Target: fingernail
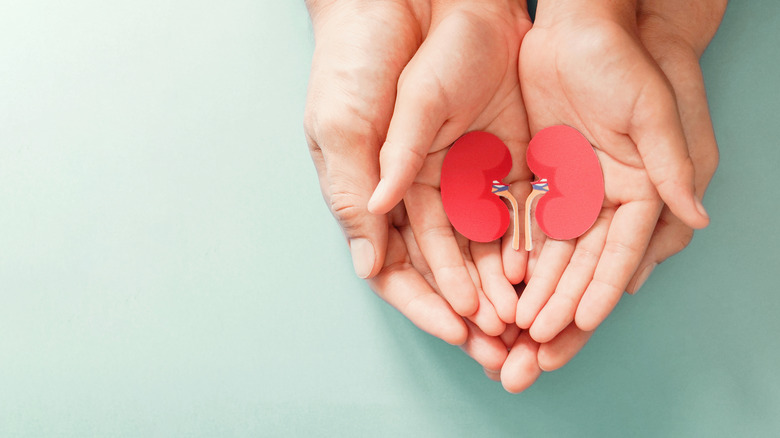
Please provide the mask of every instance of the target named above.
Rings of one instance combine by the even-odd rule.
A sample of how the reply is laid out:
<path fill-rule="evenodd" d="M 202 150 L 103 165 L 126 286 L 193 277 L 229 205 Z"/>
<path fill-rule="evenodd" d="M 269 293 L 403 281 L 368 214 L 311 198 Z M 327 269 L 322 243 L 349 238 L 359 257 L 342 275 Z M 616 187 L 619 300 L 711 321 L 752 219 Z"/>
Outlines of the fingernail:
<path fill-rule="evenodd" d="M 362 238 L 356 238 L 350 240 L 349 244 L 355 272 L 361 279 L 366 279 L 372 272 L 375 260 L 375 254 L 373 245 L 368 239 Z"/>
<path fill-rule="evenodd" d="M 709 218 L 709 216 L 702 202 L 698 197 L 694 197 L 696 206 L 699 213 L 708 218 Z"/>
<path fill-rule="evenodd" d="M 654 269 L 658 264 L 654 263 L 644 268 L 644 269 L 637 278 L 637 280 L 633 288 L 633 290 L 629 291 L 631 294 L 635 294 L 643 285 L 649 277 Z"/>

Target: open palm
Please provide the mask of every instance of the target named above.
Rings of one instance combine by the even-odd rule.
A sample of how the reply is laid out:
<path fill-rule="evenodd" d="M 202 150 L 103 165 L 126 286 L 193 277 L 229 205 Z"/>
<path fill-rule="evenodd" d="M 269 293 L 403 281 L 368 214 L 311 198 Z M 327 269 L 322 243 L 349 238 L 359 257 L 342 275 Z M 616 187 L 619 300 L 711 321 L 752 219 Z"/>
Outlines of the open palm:
<path fill-rule="evenodd" d="M 674 189 L 693 191 L 693 171 L 678 114 L 674 93 L 662 72 L 632 32 L 612 22 L 595 20 L 575 23 L 560 22 L 548 27 L 534 28 L 527 36 L 521 51 L 520 74 L 532 132 L 554 124 L 567 124 L 581 131 L 594 146 L 601 162 L 605 181 L 605 201 L 599 218 L 587 233 L 574 241 L 547 240 L 541 248 L 526 290 L 518 303 L 517 322 L 520 327 L 530 328 L 531 337 L 540 342 L 549 341 L 574 320 L 581 330 L 591 331 L 605 318 L 620 298 L 644 254 L 663 205 L 658 192 L 667 194 L 667 203 L 695 225 L 704 226 L 707 220 L 694 207 L 693 211 L 675 196 Z"/>

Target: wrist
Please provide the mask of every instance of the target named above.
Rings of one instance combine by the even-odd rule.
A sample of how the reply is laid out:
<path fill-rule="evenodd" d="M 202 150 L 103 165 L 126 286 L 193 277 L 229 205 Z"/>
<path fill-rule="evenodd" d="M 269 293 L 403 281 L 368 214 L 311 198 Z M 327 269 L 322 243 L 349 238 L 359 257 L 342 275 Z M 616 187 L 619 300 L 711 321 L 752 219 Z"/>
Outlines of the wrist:
<path fill-rule="evenodd" d="M 577 22 L 586 19 L 608 20 L 627 28 L 634 28 L 636 22 L 637 0 L 538 0 L 535 25 L 547 27 L 563 22 Z"/>
<path fill-rule="evenodd" d="M 638 25 L 644 34 L 654 40 L 674 46 L 679 46 L 683 45 L 694 52 L 698 58 L 702 55 L 718 28 L 725 12 L 727 0 L 693 0 L 681 3 L 673 2 L 666 0 L 640 0 L 638 8 Z"/>

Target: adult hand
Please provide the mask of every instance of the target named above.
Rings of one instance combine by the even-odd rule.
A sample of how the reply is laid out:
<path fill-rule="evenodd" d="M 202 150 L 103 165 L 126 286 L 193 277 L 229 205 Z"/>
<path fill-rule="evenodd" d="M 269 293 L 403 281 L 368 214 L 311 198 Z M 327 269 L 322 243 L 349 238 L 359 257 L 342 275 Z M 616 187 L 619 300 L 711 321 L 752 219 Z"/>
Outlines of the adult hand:
<path fill-rule="evenodd" d="M 638 27 L 641 40 L 665 74 L 674 89 L 689 152 L 694 165 L 696 177 L 695 184 L 697 197 L 702 197 L 716 169 L 718 161 L 718 150 L 707 103 L 706 92 L 699 62 L 701 56 L 716 32 L 726 8 L 727 0 L 697 0 L 685 2 L 670 0 L 639 0 Z M 693 230 L 675 216 L 666 206 L 661 214 L 648 247 L 634 277 L 629 284 L 628 292 L 635 293 L 649 276 L 656 265 L 685 248 L 692 239 Z"/>
<path fill-rule="evenodd" d="M 409 251 L 401 233 L 409 225 L 403 208 L 390 215 L 372 215 L 365 209 L 368 199 L 379 178 L 379 149 L 385 137 L 392 115 L 398 81 L 402 71 L 419 47 L 429 27 L 430 5 L 428 0 L 364 2 L 358 0 L 320 1 L 311 0 L 306 2 L 312 18 L 316 44 L 312 65 L 304 126 L 309 147 L 318 175 L 323 196 L 343 230 L 349 242 L 356 273 L 361 277 L 371 279 L 369 283 L 376 293 L 422 329 L 450 343 L 460 345 L 466 341 L 468 332 L 464 322 L 411 265 Z"/>
<path fill-rule="evenodd" d="M 718 153 L 708 109 L 703 81 L 698 60 L 716 31 L 726 7 L 726 0 L 715 2 L 700 0 L 683 4 L 670 0 L 648 0 L 639 2 L 638 16 L 639 34 L 641 40 L 668 79 L 673 87 L 688 148 L 695 170 L 696 197 L 701 197 L 717 165 Z M 629 292 L 634 293 L 639 288 L 655 265 L 684 248 L 692 237 L 693 229 L 672 214 L 668 207 L 664 207 L 645 253 L 628 287 Z M 546 371 L 552 371 L 566 364 L 585 344 L 593 332 L 582 331 L 573 322 L 551 340 L 538 346 L 536 351 L 538 367 Z M 502 370 L 502 380 L 508 389 L 523 389 L 527 384 L 529 371 L 524 373 L 517 371 L 528 367 L 535 349 L 532 341 L 525 341 L 523 348 L 511 351 Z M 528 270 L 533 270 L 535 264 L 531 263 Z"/>
<path fill-rule="evenodd" d="M 378 155 L 392 116 L 397 84 L 402 71 L 421 43 L 429 26 L 430 10 L 429 0 L 391 0 L 375 2 L 364 2 L 357 0 L 308 0 L 307 4 L 313 24 L 316 45 L 313 58 L 305 116 L 304 127 L 311 154 L 318 173 L 323 196 L 343 230 L 348 240 L 356 273 L 362 278 L 369 278 L 377 274 L 384 263 L 388 234 L 387 217 L 370 214 L 366 209 L 368 200 L 379 179 Z"/>
<path fill-rule="evenodd" d="M 441 292 L 439 287 L 424 286 L 423 276 L 408 263 L 410 247 L 399 238 L 399 231 L 408 223 L 405 212 L 395 215 L 395 222 L 388 221 L 388 216 L 370 214 L 365 208 L 370 192 L 378 180 L 378 159 L 380 145 L 386 135 L 392 114 L 400 75 L 427 34 L 430 20 L 430 6 L 427 1 L 393 1 L 364 3 L 355 1 L 319 2 L 308 2 L 314 26 L 316 43 L 305 121 L 307 137 L 325 198 L 349 240 L 356 272 L 363 278 L 376 277 L 370 283 L 377 294 L 397 308 L 421 328 L 449 342 L 459 344 L 466 340 L 466 325 L 459 319 L 448 318 L 453 314 L 447 303 L 431 294 Z M 468 267 L 471 271 L 467 283 L 473 289 L 501 290 L 501 286 L 511 291 L 511 301 L 503 306 L 511 312 L 506 319 L 514 320 L 515 294 L 503 275 L 500 256 L 478 257 L 481 271 L 492 269 L 501 275 L 484 276 L 480 281 L 466 241 L 461 240 L 464 251 L 456 247 L 454 257 L 469 259 Z M 489 333 L 500 333 L 504 325 L 483 293 L 474 294 L 484 305 L 456 308 Z M 516 266 L 516 277 L 524 271 L 524 266 Z M 437 250 L 435 246 L 427 245 L 430 250 Z M 477 306 L 482 310 L 474 313 Z"/>
<path fill-rule="evenodd" d="M 693 171 L 677 109 L 675 95 L 662 71 L 641 44 L 635 30 L 636 10 L 626 10 L 622 4 L 615 9 L 599 8 L 597 3 L 584 12 L 578 4 L 562 8 L 562 3 L 540 3 L 534 28 L 527 35 L 521 50 L 520 77 L 532 132 L 553 124 L 567 124 L 581 131 L 595 147 L 601 163 L 605 181 L 605 201 L 601 214 L 592 228 L 577 240 L 567 241 L 546 240 L 530 258 L 538 265 L 518 303 L 517 322 L 521 328 L 529 328 L 532 339 L 546 343 L 573 321 L 584 331 L 593 331 L 613 308 L 634 275 L 647 247 L 663 205 L 658 193 L 689 225 L 702 226 L 709 220 L 697 208 L 694 200 Z"/>

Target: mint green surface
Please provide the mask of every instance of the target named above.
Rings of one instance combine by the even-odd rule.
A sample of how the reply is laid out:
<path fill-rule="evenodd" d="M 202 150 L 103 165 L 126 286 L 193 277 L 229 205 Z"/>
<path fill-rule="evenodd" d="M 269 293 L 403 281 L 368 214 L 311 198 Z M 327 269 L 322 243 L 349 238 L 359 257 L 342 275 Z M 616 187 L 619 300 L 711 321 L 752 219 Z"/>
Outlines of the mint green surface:
<path fill-rule="evenodd" d="M 780 1 L 733 1 L 721 29 L 702 61 L 722 160 L 705 201 L 713 220 L 685 251 L 659 267 L 638 296 L 625 298 L 579 356 L 562 370 L 546 375 L 522 395 L 509 395 L 462 352 L 418 330 L 355 278 L 347 249 L 321 198 L 302 132 L 302 117 L 313 41 L 303 1 L 43 1 L 0 3 L 0 437 L 178 436 L 499 437 L 687 437 L 780 436 L 780 298 L 776 279 L 780 271 L 779 192 L 780 140 Z"/>

